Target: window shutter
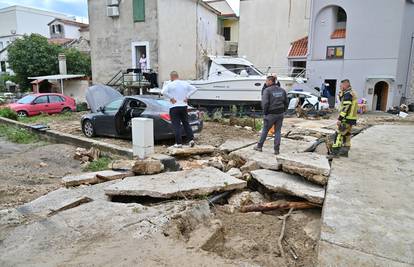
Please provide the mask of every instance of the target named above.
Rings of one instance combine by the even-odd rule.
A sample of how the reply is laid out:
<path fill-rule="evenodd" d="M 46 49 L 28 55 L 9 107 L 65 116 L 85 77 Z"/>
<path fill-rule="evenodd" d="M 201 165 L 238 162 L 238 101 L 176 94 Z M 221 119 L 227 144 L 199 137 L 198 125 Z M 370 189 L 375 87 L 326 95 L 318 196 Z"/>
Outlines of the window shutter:
<path fill-rule="evenodd" d="M 133 0 L 133 16 L 134 22 L 141 22 L 145 21 L 145 0 Z"/>

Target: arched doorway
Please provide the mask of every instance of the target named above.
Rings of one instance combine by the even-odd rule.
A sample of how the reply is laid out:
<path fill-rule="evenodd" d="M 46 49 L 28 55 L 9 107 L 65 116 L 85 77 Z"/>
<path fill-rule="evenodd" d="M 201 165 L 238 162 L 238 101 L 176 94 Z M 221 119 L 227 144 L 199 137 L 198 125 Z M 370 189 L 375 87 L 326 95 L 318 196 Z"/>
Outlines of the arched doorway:
<path fill-rule="evenodd" d="M 374 87 L 373 106 L 373 110 L 382 111 L 386 112 L 387 106 L 388 92 L 389 88 L 389 84 L 385 81 L 381 81 L 376 83 Z"/>

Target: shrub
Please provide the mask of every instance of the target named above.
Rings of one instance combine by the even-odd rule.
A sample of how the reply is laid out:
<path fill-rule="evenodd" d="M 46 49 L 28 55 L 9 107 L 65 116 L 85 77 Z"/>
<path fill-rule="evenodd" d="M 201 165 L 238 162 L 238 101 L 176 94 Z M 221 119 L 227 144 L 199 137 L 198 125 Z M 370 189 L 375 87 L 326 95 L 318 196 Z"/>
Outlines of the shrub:
<path fill-rule="evenodd" d="M 111 158 L 107 157 L 101 157 L 99 159 L 89 163 L 88 166 L 87 164 L 83 170 L 84 171 L 96 172 L 98 171 L 107 170 L 108 168 L 109 163 L 112 161 Z"/>
<path fill-rule="evenodd" d="M 87 103 L 85 102 L 80 102 L 82 103 L 78 103 L 76 106 L 76 111 L 78 112 L 87 111 L 88 109 Z"/>
<path fill-rule="evenodd" d="M 0 117 L 4 117 L 9 119 L 16 120 L 18 119 L 17 113 L 11 109 L 7 107 L 5 108 L 1 108 L 0 111 Z"/>

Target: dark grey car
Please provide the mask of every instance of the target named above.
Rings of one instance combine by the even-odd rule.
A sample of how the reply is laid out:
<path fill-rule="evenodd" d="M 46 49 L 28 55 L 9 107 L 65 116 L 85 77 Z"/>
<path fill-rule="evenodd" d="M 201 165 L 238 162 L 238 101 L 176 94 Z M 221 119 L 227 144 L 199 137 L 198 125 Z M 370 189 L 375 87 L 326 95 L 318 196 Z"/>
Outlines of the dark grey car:
<path fill-rule="evenodd" d="M 171 104 L 168 100 L 154 96 L 143 96 L 130 96 L 117 98 L 103 107 L 98 108 L 96 112 L 84 115 L 81 119 L 82 130 L 86 137 L 101 136 L 106 136 L 123 138 L 127 139 L 131 139 L 131 119 L 137 117 L 152 118 L 154 122 L 154 140 L 161 140 L 170 139 L 174 138 L 174 133 L 170 118 L 169 111 Z M 189 108 L 189 122 L 194 132 L 200 132 L 203 127 L 203 121 L 201 120 L 199 111 Z M 182 128 L 183 137 L 184 132 Z"/>

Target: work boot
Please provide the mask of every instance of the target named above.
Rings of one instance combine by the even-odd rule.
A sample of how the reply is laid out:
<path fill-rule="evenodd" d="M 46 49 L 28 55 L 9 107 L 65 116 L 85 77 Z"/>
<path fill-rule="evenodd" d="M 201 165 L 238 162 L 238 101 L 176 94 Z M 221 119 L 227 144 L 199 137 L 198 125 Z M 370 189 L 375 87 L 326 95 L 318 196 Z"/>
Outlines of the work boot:
<path fill-rule="evenodd" d="M 338 153 L 339 156 L 344 157 L 348 157 L 348 153 L 350 148 L 348 147 L 341 147 Z"/>
<path fill-rule="evenodd" d="M 274 153 L 274 155 L 279 155 L 280 154 L 279 150 L 275 150 Z"/>
<path fill-rule="evenodd" d="M 331 153 L 328 155 L 327 156 L 328 159 L 339 158 L 339 154 L 340 148 L 335 148 L 337 147 L 333 148 L 332 147 Z"/>
<path fill-rule="evenodd" d="M 253 150 L 257 151 L 262 152 L 262 147 L 260 147 L 257 145 L 253 147 Z"/>

